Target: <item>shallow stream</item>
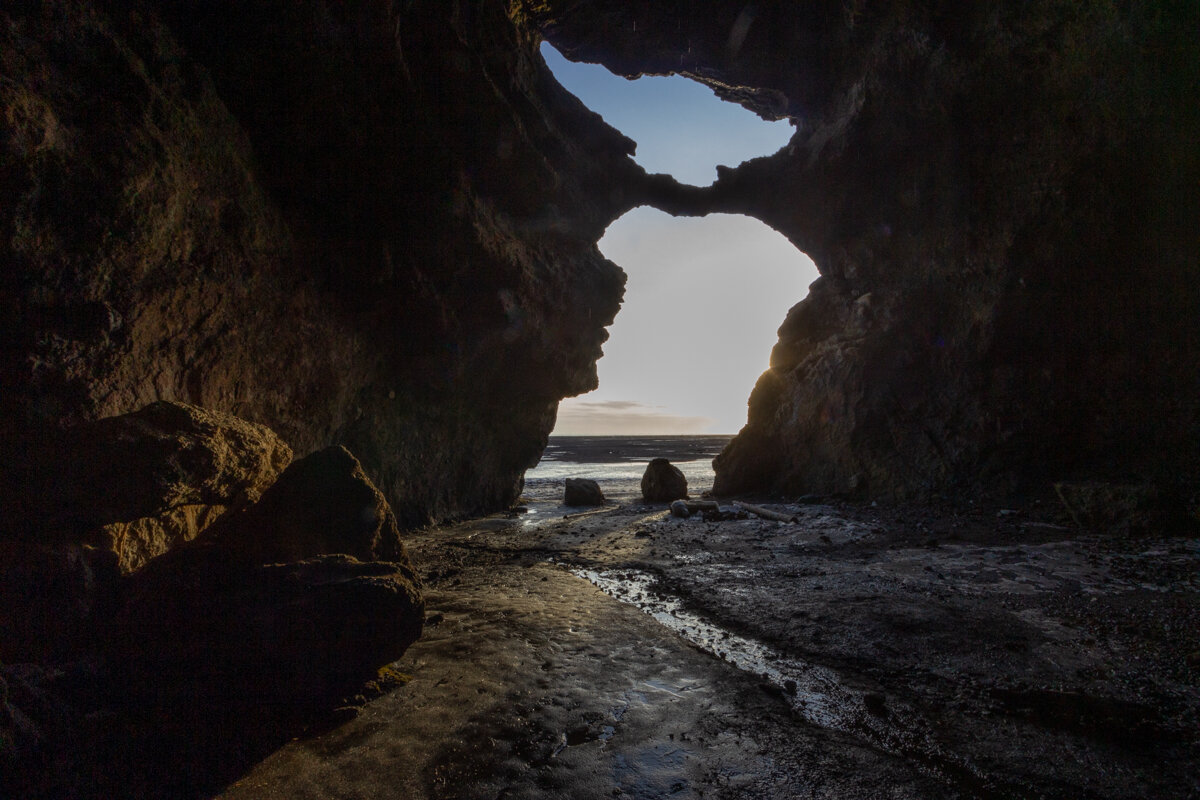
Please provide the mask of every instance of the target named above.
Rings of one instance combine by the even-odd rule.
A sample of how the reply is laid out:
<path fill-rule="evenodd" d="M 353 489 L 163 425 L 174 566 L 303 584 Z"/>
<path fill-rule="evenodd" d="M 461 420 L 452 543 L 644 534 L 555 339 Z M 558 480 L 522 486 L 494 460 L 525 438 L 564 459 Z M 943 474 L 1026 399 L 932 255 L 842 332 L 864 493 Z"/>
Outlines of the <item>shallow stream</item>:
<path fill-rule="evenodd" d="M 567 566 L 571 573 L 586 580 L 614 599 L 634 606 L 697 647 L 763 680 L 763 688 L 786 699 L 795 713 L 808 723 L 858 736 L 881 750 L 916 761 L 929 775 L 952 782 L 977 797 L 1001 797 L 1012 787 L 997 787 L 989 777 L 963 757 L 946 750 L 935 738 L 932 727 L 914 708 L 878 693 L 850 686 L 836 671 L 789 656 L 759 641 L 731 632 L 686 608 L 679 598 L 658 588 L 659 580 L 650 573 L 628 568 L 606 571 Z"/>

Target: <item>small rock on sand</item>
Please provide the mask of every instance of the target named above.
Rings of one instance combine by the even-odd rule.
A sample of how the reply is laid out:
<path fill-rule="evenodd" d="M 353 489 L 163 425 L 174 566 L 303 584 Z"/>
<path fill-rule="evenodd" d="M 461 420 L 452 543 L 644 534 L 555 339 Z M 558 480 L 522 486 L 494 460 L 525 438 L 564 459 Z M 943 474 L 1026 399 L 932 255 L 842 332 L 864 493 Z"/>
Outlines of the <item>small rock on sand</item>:
<path fill-rule="evenodd" d="M 581 478 L 568 478 L 565 482 L 564 505 L 571 506 L 597 506 L 606 504 L 606 499 L 596 480 Z"/>
<path fill-rule="evenodd" d="M 641 481 L 641 488 L 644 499 L 650 502 L 669 502 L 679 499 L 687 499 L 687 481 L 681 470 L 673 465 L 666 458 L 657 458 L 650 461 Z"/>

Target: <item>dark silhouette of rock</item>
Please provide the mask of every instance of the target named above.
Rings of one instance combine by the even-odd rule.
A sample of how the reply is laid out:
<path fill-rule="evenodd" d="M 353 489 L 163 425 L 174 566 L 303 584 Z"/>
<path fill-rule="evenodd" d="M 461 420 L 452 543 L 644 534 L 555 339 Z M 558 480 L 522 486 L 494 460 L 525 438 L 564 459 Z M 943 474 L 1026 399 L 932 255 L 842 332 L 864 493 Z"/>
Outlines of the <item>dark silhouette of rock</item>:
<path fill-rule="evenodd" d="M 214 703 L 284 703 L 311 710 L 325 707 L 356 691 L 380 667 L 399 657 L 420 634 L 423 618 L 423 600 L 418 579 L 408 563 L 363 562 L 346 555 L 318 556 L 290 563 L 255 563 L 215 542 L 176 551 L 128 579 L 125 602 L 115 619 L 109 654 L 120 690 L 135 702 L 170 707 L 199 695 Z"/>
<path fill-rule="evenodd" d="M 813 258 L 822 276 L 783 320 L 769 366 L 751 395 L 747 425 L 715 463 L 714 493 L 821 494 L 887 498 L 999 493 L 1036 486 L 1044 493 L 1062 479 L 1174 484 L 1186 498 L 1200 489 L 1200 326 L 1199 240 L 1193 227 L 1200 214 L 1200 104 L 1176 99 L 1200 96 L 1200 51 L 1189 34 L 1200 22 L 1200 6 L 1175 2 L 1152 13 L 1116 3 L 1065 8 L 1053 0 L 979 12 L 947 0 L 903 7 L 898 13 L 829 13 L 829 8 L 724 1 L 671 14 L 650 3 L 550 0 L 531 10 L 550 42 L 571 59 L 602 64 L 620 75 L 684 73 L 767 118 L 790 117 L 800 123 L 789 145 L 773 155 L 721 170 L 712 188 L 681 187 L 665 176 L 652 176 L 641 186 L 645 202 L 676 214 L 747 213 L 771 225 Z"/>
<path fill-rule="evenodd" d="M 260 501 L 240 515 L 231 516 L 211 530 L 213 540 L 261 563 L 296 561 L 327 554 L 346 554 L 365 561 L 407 561 L 395 517 L 385 499 L 368 478 L 357 459 L 342 446 L 334 446 L 295 461 L 263 495 Z"/>
<path fill-rule="evenodd" d="M 334 446 L 294 462 L 254 506 L 241 513 L 228 515 L 194 541 L 155 560 L 126 580 L 110 637 L 109 659 L 124 671 L 143 675 L 130 690 L 137 697 L 143 682 L 157 695 L 204 690 L 248 697 L 265 695 L 318 708 L 353 688 L 375 669 L 396 658 L 419 636 L 424 616 L 420 584 L 400 541 L 393 513 L 350 452 Z"/>
<path fill-rule="evenodd" d="M 425 615 L 420 583 L 399 540 L 394 514 L 349 451 L 335 446 L 295 462 L 253 507 L 223 518 L 194 541 L 162 555 L 125 579 L 118 608 L 107 623 L 101 652 L 107 702 L 114 704 L 126 725 L 121 746 L 139 754 L 131 766 L 139 779 L 170 795 L 210 791 L 335 707 L 344 704 L 419 637 Z"/>
<path fill-rule="evenodd" d="M 680 470 L 664 458 L 657 458 L 650 461 L 641 480 L 641 488 L 644 499 L 651 502 L 667 502 L 687 498 L 687 483 L 686 478 Z"/>
<path fill-rule="evenodd" d="M 104 663 L 106 701 L 121 728 L 84 759 L 116 764 L 93 790 L 97 796 L 114 796 L 131 783 L 153 787 L 153 796 L 189 796 L 214 793 L 249 766 L 352 697 L 420 636 L 424 606 L 416 576 L 408 565 L 389 562 L 361 562 L 348 556 L 321 556 L 291 563 L 257 564 L 221 546 L 203 541 L 169 553 L 128 578 L 125 603 L 112 622 Z"/>
<path fill-rule="evenodd" d="M 582 478 L 567 478 L 565 481 L 564 504 L 568 506 L 597 506 L 606 504 L 606 499 L 599 485 L 595 480 Z"/>
<path fill-rule="evenodd" d="M 268 489 L 291 451 L 267 428 L 189 406 L 161 403 L 135 414 L 82 426 L 63 438 L 63 452 L 91 454 L 88 462 L 63 461 L 73 482 L 58 518 L 59 540 L 0 539 L 0 659 L 36 662 L 20 673 L 5 672 L 10 697 L 0 716 L 0 737 L 20 750 L 0 789 L 18 796 L 186 796 L 213 791 L 253 759 L 277 746 L 377 677 L 377 670 L 398 657 L 421 633 L 425 609 L 420 585 L 405 552 L 393 512 L 352 455 L 342 447 L 328 448 L 291 464 Z M 224 515 L 193 539 L 146 540 L 164 549 L 123 577 L 119 558 L 131 552 L 71 541 L 71 535 L 94 539 L 87 526 L 115 518 L 171 509 L 205 508 Z M 125 463 L 125 477 L 114 475 L 108 494 L 102 475 Z M 103 719 L 111 730 L 94 728 Z"/>
<path fill-rule="evenodd" d="M 158 398 L 183 400 L 267 424 L 302 454 L 341 442 L 357 455 L 405 527 L 510 506 L 519 495 L 522 473 L 544 446 L 558 400 L 596 387 L 595 362 L 620 301 L 624 275 L 594 247 L 604 228 L 628 207 L 623 185 L 643 172 L 629 158 L 634 146 L 553 81 L 540 61 L 531 29 L 520 30 L 505 4 L 446 3 L 416 7 L 314 0 L 253 6 L 227 0 L 197 4 L 136 0 L 101 7 L 72 0 L 0 8 L 5 165 L 0 174 L 0 229 L 43 233 L 0 239 L 6 278 L 0 288 L 0 441 L 6 444 L 22 430 L 126 413 Z"/>
<path fill-rule="evenodd" d="M 113 552 L 85 545 L 44 545 L 26 542 L 0 541 L 0 652 L 0 662 L 58 662 L 71 660 L 94 649 L 98 630 L 110 610 L 121 577 L 117 560 Z"/>

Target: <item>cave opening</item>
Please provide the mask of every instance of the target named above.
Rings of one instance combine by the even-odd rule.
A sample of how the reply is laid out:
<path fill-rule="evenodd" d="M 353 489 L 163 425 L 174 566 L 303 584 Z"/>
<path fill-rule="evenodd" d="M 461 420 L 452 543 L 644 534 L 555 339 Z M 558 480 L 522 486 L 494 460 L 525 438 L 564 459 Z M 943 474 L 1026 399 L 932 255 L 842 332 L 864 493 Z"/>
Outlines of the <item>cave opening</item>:
<path fill-rule="evenodd" d="M 598 368 L 599 388 L 589 394 L 561 402 L 556 435 L 734 434 L 746 423 L 746 401 L 759 375 L 766 369 L 778 326 L 817 275 L 815 265 L 783 236 L 752 217 L 726 214 L 676 218 L 655 209 L 643 207 L 628 212 L 610 226 L 600 244 L 601 251 L 627 272 L 626 300 L 611 327 Z"/>
<path fill-rule="evenodd" d="M 710 88 L 683 76 L 644 75 L 633 80 L 614 74 L 601 65 L 569 61 L 548 43 L 542 42 L 541 55 L 560 84 L 638 145 L 633 159 L 649 173 L 669 174 L 681 183 L 704 187 L 715 181 L 717 165 L 735 166 L 752 158 L 774 154 L 789 142 L 795 129 L 787 120 L 768 121 L 738 104 L 719 99 Z"/>
<path fill-rule="evenodd" d="M 701 217 L 674 217 L 644 205 L 629 212 L 611 224 L 598 245 L 605 256 L 623 268 L 628 278 L 623 306 L 612 326 L 598 366 L 599 389 L 561 403 L 555 435 L 664 435 L 736 433 L 746 421 L 746 401 L 755 382 L 766 369 L 778 326 L 818 274 L 811 260 L 778 232 L 752 217 L 717 213 Z M 683 185 L 704 186 L 714 182 L 717 167 L 773 154 L 790 141 L 793 127 L 786 121 L 766 121 L 741 106 L 719 99 L 708 87 L 679 76 L 643 76 L 633 81 L 613 74 L 600 65 L 570 62 L 545 42 L 541 54 L 559 82 L 611 125 L 638 143 L 634 158 L 649 173 L 668 174 Z"/>

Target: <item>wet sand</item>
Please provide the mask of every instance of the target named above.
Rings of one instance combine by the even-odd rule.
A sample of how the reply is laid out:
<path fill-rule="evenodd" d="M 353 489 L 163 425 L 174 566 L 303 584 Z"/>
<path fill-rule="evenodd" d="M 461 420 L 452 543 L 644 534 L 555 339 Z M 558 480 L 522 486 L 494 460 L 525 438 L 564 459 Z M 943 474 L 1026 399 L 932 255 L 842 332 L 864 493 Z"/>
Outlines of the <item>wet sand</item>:
<path fill-rule="evenodd" d="M 395 665 L 409 680 L 341 726 L 284 746 L 221 796 L 228 798 L 685 798 L 1200 797 L 1200 542 L 1182 539 L 1113 539 L 1068 530 L 1020 510 L 881 509 L 850 505 L 775 506 L 798 521 L 672 519 L 663 508 L 626 502 L 616 509 L 572 518 L 545 506 L 536 514 L 495 517 L 413 535 L 407 543 L 426 580 L 429 615 L 425 636 Z"/>

